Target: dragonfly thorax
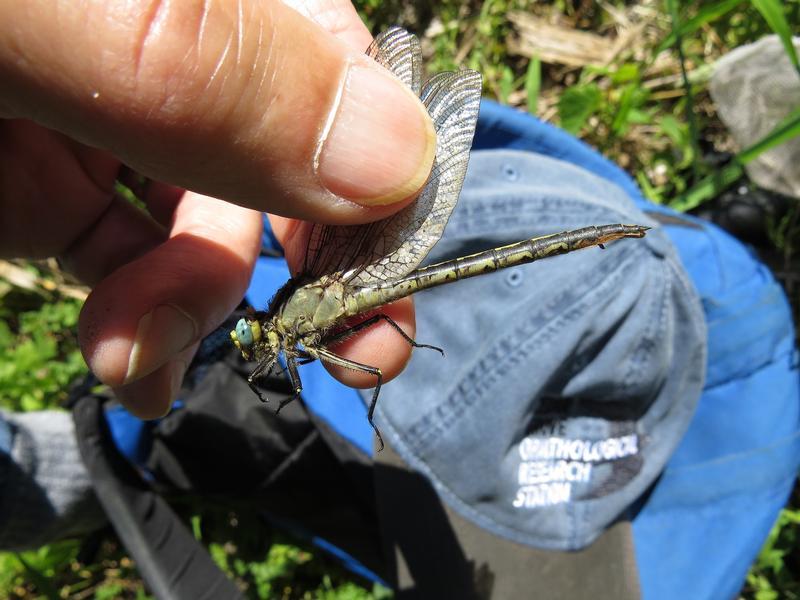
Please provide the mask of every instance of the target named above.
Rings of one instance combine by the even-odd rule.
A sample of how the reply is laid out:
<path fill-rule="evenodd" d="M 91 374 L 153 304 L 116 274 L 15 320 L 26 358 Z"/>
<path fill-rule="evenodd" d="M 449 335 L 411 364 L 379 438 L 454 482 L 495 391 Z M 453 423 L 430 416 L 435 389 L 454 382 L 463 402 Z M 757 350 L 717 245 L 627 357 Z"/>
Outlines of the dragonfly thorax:
<path fill-rule="evenodd" d="M 276 327 L 280 330 L 302 336 L 327 330 L 347 315 L 347 309 L 343 284 L 339 281 L 323 280 L 317 280 L 301 286 L 294 290 L 283 305 L 279 307 L 274 318 Z"/>
<path fill-rule="evenodd" d="M 339 281 L 324 278 L 300 285 L 292 282 L 277 294 L 269 311 L 258 316 L 240 319 L 229 335 L 246 360 L 258 360 L 266 356 L 274 357 L 281 351 L 287 351 L 299 344 L 310 349 L 322 338 L 324 333 L 353 312 L 347 313 L 351 303 L 345 298 L 344 285 Z"/>

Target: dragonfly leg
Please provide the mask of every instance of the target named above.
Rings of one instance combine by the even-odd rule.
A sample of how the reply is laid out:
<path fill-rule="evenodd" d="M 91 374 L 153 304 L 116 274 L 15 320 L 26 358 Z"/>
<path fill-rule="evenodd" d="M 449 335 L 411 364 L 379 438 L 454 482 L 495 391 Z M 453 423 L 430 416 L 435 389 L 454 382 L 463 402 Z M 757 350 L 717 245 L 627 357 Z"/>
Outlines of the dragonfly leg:
<path fill-rule="evenodd" d="M 302 357 L 295 362 L 299 366 L 303 366 L 312 363 L 318 359 L 308 356 L 310 357 Z M 281 376 L 288 371 L 286 369 L 282 369 L 276 373 L 278 374 L 276 375 Z"/>
<path fill-rule="evenodd" d="M 291 356 L 286 359 L 288 373 L 293 392 L 291 396 L 281 401 L 276 411 L 276 415 L 287 405 L 299 397 L 302 391 L 302 383 L 297 370 L 297 359 L 293 356 Z"/>
<path fill-rule="evenodd" d="M 248 376 L 247 381 L 250 388 L 258 397 L 262 403 L 267 403 L 269 398 L 265 398 L 261 391 L 255 384 L 255 380 L 265 374 L 265 371 L 267 376 L 271 374 L 275 364 L 275 356 L 270 357 L 268 356 L 258 364 L 250 375 Z"/>
<path fill-rule="evenodd" d="M 379 313 L 353 326 L 341 331 L 337 332 L 323 340 L 324 346 L 347 338 L 361 330 L 369 327 L 383 320 L 392 326 L 412 347 L 419 348 L 427 348 L 435 350 L 444 356 L 444 349 L 431 345 L 418 343 L 405 332 L 395 321 L 385 314 Z"/>
<path fill-rule="evenodd" d="M 324 362 L 357 371 L 365 372 L 375 376 L 377 380 L 375 388 L 368 410 L 368 421 L 373 428 L 377 436 L 380 446 L 379 451 L 383 450 L 384 443 L 381 435 L 373 420 L 373 417 L 382 382 L 382 374 L 379 368 L 367 365 L 341 357 L 323 348 L 316 349 L 320 359 Z"/>

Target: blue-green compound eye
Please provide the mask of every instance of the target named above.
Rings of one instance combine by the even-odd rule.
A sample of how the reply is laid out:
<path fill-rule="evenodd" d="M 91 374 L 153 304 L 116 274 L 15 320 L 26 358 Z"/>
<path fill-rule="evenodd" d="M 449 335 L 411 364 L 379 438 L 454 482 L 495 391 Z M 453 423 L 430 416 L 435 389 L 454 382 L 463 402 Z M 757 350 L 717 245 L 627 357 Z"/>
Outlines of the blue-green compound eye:
<path fill-rule="evenodd" d="M 238 340 L 242 346 L 249 346 L 253 344 L 254 340 L 251 325 L 243 318 L 237 322 L 235 329 Z"/>

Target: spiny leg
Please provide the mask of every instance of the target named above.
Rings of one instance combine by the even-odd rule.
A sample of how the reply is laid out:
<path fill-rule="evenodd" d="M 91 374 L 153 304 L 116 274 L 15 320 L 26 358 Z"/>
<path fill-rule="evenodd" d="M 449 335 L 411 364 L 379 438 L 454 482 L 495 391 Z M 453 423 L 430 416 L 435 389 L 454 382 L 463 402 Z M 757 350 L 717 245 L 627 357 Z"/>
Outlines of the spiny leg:
<path fill-rule="evenodd" d="M 311 363 L 317 360 L 316 358 L 309 356 L 300 356 L 298 361 L 296 359 L 296 366 L 303 366 Z M 281 376 L 288 371 L 287 369 L 281 369 L 276 375 Z"/>
<path fill-rule="evenodd" d="M 373 417 L 378 397 L 382 383 L 382 374 L 379 368 L 367 365 L 341 357 L 323 348 L 318 348 L 317 351 L 320 359 L 324 362 L 357 371 L 366 372 L 376 377 L 377 381 L 373 395 L 368 410 L 368 421 L 373 428 L 377 436 L 380 446 L 379 451 L 383 451 L 384 443 L 380 432 L 374 423 Z"/>
<path fill-rule="evenodd" d="M 325 338 L 322 342 L 325 345 L 335 343 L 375 324 L 381 320 L 383 320 L 390 324 L 411 346 L 417 348 L 427 348 L 435 350 L 444 356 L 444 351 L 440 348 L 432 345 L 422 344 L 418 343 L 412 338 L 393 320 L 387 314 L 379 313 L 359 323 Z"/>
<path fill-rule="evenodd" d="M 276 411 L 276 415 L 287 405 L 299 397 L 302 391 L 302 383 L 297 370 L 297 365 L 296 358 L 292 356 L 286 358 L 287 366 L 287 370 L 293 391 L 293 394 L 289 397 L 281 401 Z"/>
<path fill-rule="evenodd" d="M 269 400 L 262 394 L 260 390 L 255 384 L 255 380 L 263 375 L 266 370 L 267 377 L 272 371 L 276 360 L 276 356 L 268 356 L 261 360 L 250 375 L 248 376 L 247 381 L 250 388 L 258 397 L 262 403 L 267 403 Z"/>

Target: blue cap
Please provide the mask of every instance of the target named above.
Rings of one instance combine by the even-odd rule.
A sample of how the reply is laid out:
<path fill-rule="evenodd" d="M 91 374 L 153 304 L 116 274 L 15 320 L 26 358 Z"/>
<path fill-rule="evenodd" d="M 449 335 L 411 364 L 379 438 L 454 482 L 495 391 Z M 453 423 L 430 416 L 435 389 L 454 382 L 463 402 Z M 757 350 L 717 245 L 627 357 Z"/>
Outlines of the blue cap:
<path fill-rule="evenodd" d="M 499 537 L 541 549 L 574 550 L 591 543 L 654 483 L 686 430 L 702 390 L 706 359 L 706 328 L 700 301 L 665 233 L 615 185 L 572 164 L 527 151 L 473 151 L 461 198 L 441 240 L 426 261 L 432 263 L 542 235 L 595 224 L 624 223 L 653 226 L 644 239 L 630 239 L 478 277 L 416 294 L 417 342 L 442 346 L 446 357 L 418 348 L 403 374 L 382 388 L 375 419 L 387 443 L 409 467 L 425 475 L 449 508 L 471 523 Z"/>

